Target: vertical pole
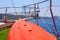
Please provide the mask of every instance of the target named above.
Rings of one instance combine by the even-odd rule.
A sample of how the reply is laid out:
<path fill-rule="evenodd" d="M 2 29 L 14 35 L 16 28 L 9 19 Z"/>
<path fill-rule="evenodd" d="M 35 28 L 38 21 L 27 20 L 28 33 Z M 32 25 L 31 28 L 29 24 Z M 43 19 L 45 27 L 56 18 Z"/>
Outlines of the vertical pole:
<path fill-rule="evenodd" d="M 25 15 L 26 17 L 26 6 L 23 6 Z"/>
<path fill-rule="evenodd" d="M 34 4 L 34 16 L 36 16 L 36 4 Z"/>
<path fill-rule="evenodd" d="M 7 11 L 7 7 L 5 10 L 5 15 L 3 17 L 4 22 L 7 22 L 8 20 L 6 15 Z"/>
<path fill-rule="evenodd" d="M 39 4 L 35 4 L 34 7 L 34 12 L 36 17 L 38 17 L 39 11 L 40 13 Z"/>
<path fill-rule="evenodd" d="M 7 13 L 7 7 L 5 10 L 5 17 Z"/>
<path fill-rule="evenodd" d="M 37 20 L 36 19 L 37 25 L 39 25 L 38 20 L 39 15 L 38 17 L 38 15 L 40 10 L 39 9 L 39 4 L 34 4 L 34 10 L 35 16 Z"/>
<path fill-rule="evenodd" d="M 31 9 L 32 8 L 29 8 L 29 12 L 28 17 L 30 17 Z"/>
<path fill-rule="evenodd" d="M 52 19 L 54 26 L 56 34 L 56 36 L 57 40 L 58 40 L 58 35 L 57 28 L 55 23 L 53 14 L 52 9 L 52 0 L 50 0 L 50 11 Z"/>

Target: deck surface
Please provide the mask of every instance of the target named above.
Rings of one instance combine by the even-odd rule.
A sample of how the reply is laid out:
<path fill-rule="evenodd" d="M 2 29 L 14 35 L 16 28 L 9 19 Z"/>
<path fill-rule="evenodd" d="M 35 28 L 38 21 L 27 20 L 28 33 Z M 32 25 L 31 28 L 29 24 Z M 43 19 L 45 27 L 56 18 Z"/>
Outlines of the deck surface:
<path fill-rule="evenodd" d="M 5 23 L 1 25 L 0 26 L 0 30 L 6 27 L 8 27 L 14 23 Z"/>

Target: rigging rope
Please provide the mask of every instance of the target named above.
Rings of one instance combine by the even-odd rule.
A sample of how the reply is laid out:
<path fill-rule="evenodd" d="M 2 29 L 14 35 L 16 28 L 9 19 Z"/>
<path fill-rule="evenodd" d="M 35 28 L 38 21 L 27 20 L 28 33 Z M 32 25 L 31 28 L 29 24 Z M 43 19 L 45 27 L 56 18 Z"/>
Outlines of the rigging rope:
<path fill-rule="evenodd" d="M 45 13 L 44 16 L 45 17 L 47 13 L 49 8 L 48 7 Z"/>
<path fill-rule="evenodd" d="M 52 32 L 50 28 L 49 27 L 41 17 L 41 20 L 45 26 L 49 29 L 50 32 Z M 49 8 L 48 7 L 44 15 L 45 16 L 48 11 Z"/>
<path fill-rule="evenodd" d="M 17 16 L 17 13 L 15 7 L 13 0 L 11 0 L 12 4 L 16 14 Z"/>
<path fill-rule="evenodd" d="M 47 7 L 42 7 L 39 9 L 50 8 L 50 6 L 49 6 L 45 6 Z M 52 5 L 52 7 L 60 7 L 60 5 Z"/>
<path fill-rule="evenodd" d="M 37 3 L 26 5 L 24 6 L 30 6 L 36 4 L 44 3 L 45 2 L 50 0 L 44 0 L 46 1 L 42 1 Z M 23 7 L 23 6 L 22 5 L 22 7 Z"/>
<path fill-rule="evenodd" d="M 42 18 L 41 19 L 41 20 L 45 26 L 46 26 L 49 30 L 53 35 L 52 31 Z M 48 11 L 49 8 L 48 7 L 44 15 L 45 16 Z"/>
<path fill-rule="evenodd" d="M 42 23 L 47 27 L 49 31 L 53 34 L 52 31 L 42 18 L 41 19 Z"/>

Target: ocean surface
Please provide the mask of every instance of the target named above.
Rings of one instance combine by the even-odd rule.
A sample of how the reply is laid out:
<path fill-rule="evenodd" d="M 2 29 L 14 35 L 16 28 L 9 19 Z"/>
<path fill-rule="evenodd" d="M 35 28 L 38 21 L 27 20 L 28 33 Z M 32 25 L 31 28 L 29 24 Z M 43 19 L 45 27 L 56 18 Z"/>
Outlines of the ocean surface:
<path fill-rule="evenodd" d="M 43 18 L 45 19 L 41 19 L 37 18 L 39 19 L 34 19 L 28 20 L 31 22 L 37 24 L 44 29 L 55 36 L 56 35 L 54 27 L 52 20 L 53 19 L 47 19 Z M 55 21 L 57 28 L 59 40 L 60 40 L 60 20 L 59 19 L 55 19 Z"/>

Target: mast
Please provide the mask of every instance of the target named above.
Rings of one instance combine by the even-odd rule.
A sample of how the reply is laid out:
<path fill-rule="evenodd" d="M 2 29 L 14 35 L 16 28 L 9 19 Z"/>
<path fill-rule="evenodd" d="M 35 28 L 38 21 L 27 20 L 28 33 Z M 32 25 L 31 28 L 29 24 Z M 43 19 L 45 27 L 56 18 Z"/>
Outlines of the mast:
<path fill-rule="evenodd" d="M 52 0 L 50 0 L 50 11 L 53 23 L 56 34 L 56 39 L 58 40 L 58 34 L 57 29 L 54 18 L 52 10 Z"/>

